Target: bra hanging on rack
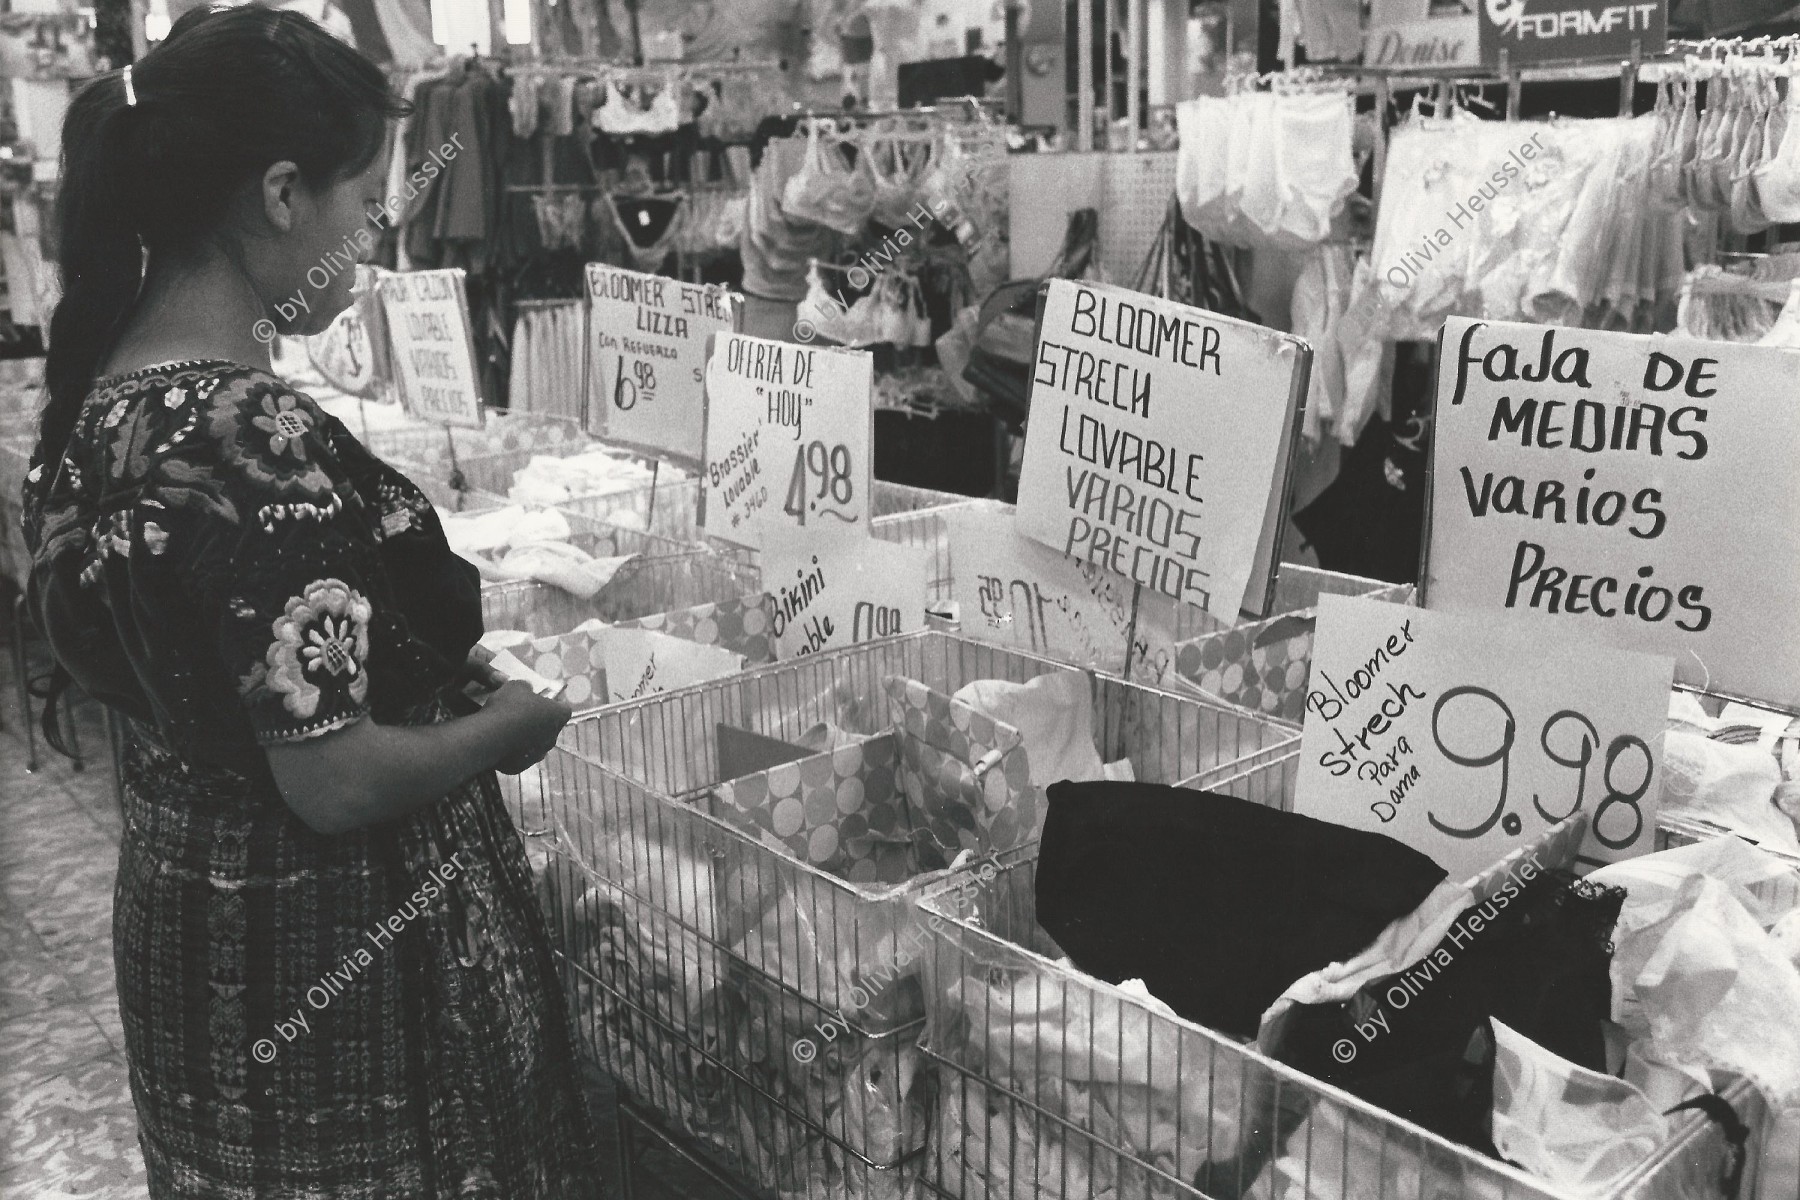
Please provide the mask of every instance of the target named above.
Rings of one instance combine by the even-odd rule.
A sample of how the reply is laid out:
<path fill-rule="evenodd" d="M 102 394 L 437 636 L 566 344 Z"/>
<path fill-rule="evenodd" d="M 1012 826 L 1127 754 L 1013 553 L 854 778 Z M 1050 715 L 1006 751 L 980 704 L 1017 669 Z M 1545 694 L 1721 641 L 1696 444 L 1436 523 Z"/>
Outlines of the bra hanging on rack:
<path fill-rule="evenodd" d="M 875 188 L 867 173 L 851 165 L 843 156 L 847 141 L 835 139 L 827 147 L 816 122 L 809 133 L 805 158 L 800 169 L 786 183 L 782 196 L 782 206 L 787 215 L 831 228 L 850 236 L 861 234 L 875 202 Z"/>
<path fill-rule="evenodd" d="M 599 131 L 617 136 L 672 133 L 680 126 L 682 114 L 672 84 L 664 84 L 646 107 L 627 95 L 616 82 L 610 80 L 605 83 L 605 103 L 594 110 L 592 121 Z"/>

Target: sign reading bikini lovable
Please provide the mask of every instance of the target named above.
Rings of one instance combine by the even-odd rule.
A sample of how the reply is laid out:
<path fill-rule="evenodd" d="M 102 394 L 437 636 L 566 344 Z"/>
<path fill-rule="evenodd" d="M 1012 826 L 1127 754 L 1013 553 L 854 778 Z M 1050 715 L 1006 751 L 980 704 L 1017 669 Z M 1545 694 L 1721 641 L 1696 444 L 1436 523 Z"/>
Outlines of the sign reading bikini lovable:
<path fill-rule="evenodd" d="M 466 298 L 464 273 L 460 268 L 386 274 L 377 285 L 388 327 L 395 373 L 399 382 L 402 403 L 408 413 L 421 420 L 452 427 L 480 428 L 482 424 L 481 393 Z"/>
<path fill-rule="evenodd" d="M 1045 284 L 1031 391 L 1031 412 L 1018 491 L 1018 530 L 1064 554 L 1125 577 L 1144 588 L 1232 619 L 1241 608 L 1260 617 L 1271 600 L 1277 546 L 1285 512 L 1298 409 L 1306 391 L 1311 352 L 1302 339 L 1122 288 L 1056 279 Z"/>
<path fill-rule="evenodd" d="M 593 435 L 693 462 L 703 457 L 705 370 L 708 340 L 713 334 L 736 329 L 743 298 L 718 285 L 698 285 L 595 263 L 587 263 L 588 332 L 584 426 Z"/>
<path fill-rule="evenodd" d="M 810 532 L 854 530 L 867 537 L 872 502 L 873 370 L 870 353 L 785 343 L 736 333 L 714 335 L 707 364 L 700 525 L 708 534 L 757 551 L 766 546 L 766 531 L 778 524 Z"/>
<path fill-rule="evenodd" d="M 1516 616 L 1445 614 L 1363 598 L 1325 596 L 1320 600 L 1295 796 L 1295 811 L 1350 827 L 1381 832 L 1427 853 L 1458 880 L 1579 811 L 1591 818 L 1581 854 L 1591 862 L 1611 861 L 1652 851 L 1660 783 L 1658 775 L 1673 666 L 1670 657 L 1610 648 L 1547 633 L 1538 623 Z"/>
<path fill-rule="evenodd" d="M 916 631 L 924 627 L 930 550 L 926 547 L 901 545 L 872 538 L 863 530 L 830 531 L 774 522 L 767 530 L 762 560 L 764 589 L 768 592 L 777 657 L 782 660 Z"/>
<path fill-rule="evenodd" d="M 1579 639 L 1675 656 L 1677 682 L 1800 709 L 1800 486 L 1796 486 L 1792 448 L 1800 443 L 1800 356 L 1774 348 L 1454 318 L 1443 327 L 1436 397 L 1421 603 L 1450 612 L 1528 612 L 1540 627 Z"/>

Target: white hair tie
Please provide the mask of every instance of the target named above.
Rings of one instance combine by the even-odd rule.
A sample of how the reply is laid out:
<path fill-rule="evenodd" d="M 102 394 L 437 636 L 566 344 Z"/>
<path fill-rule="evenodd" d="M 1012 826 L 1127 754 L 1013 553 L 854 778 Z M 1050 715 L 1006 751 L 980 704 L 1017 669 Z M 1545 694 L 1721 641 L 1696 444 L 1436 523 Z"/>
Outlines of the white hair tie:
<path fill-rule="evenodd" d="M 129 108 L 137 105 L 137 97 L 132 78 L 132 65 L 128 64 L 123 69 L 122 76 L 126 103 Z"/>

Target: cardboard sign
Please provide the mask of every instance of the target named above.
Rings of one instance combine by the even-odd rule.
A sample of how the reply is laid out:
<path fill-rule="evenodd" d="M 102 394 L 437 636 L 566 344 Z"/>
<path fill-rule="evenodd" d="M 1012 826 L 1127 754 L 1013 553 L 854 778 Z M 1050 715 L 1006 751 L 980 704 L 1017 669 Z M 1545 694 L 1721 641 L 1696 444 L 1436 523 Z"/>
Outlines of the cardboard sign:
<path fill-rule="evenodd" d="M 353 303 L 336 317 L 323 333 L 303 338 L 309 360 L 331 386 L 348 395 L 366 399 L 380 399 L 391 377 L 392 368 L 387 359 L 387 330 L 378 296 L 380 280 L 391 274 L 373 266 L 358 265 Z"/>
<path fill-rule="evenodd" d="M 1780 349 L 1453 318 L 1444 328 L 1436 402 L 1423 604 L 1449 612 L 1527 612 L 1552 636 L 1673 655 L 1677 681 L 1792 708 L 1800 705 L 1800 500 L 1791 448 L 1800 444 L 1800 357 Z"/>
<path fill-rule="evenodd" d="M 781 660 L 920 630 L 924 624 L 930 557 L 929 549 L 876 540 L 861 533 L 804 533 L 796 527 L 773 528 L 763 554 L 763 585 L 771 601 L 771 630 L 776 642 L 776 657 Z"/>
<path fill-rule="evenodd" d="M 460 268 L 389 274 L 378 285 L 391 340 L 394 370 L 400 385 L 401 400 L 408 413 L 424 421 L 450 426 L 478 428 L 482 425 L 481 396 L 464 287 L 464 274 Z"/>
<path fill-rule="evenodd" d="M 1600 0 L 1479 0 L 1481 61 L 1490 65 L 1498 64 L 1501 51 L 1506 50 L 1510 65 L 1583 58 L 1630 59 L 1635 41 L 1642 56 L 1663 55 L 1668 45 L 1668 0 L 1629 0 L 1615 4 Z"/>
<path fill-rule="evenodd" d="M 1460 880 L 1577 811 L 1591 818 L 1582 854 L 1593 861 L 1609 861 L 1653 851 L 1662 740 L 1672 673 L 1671 659 L 1547 636 L 1540 623 L 1511 617 L 1449 615 L 1359 598 L 1327 596 L 1320 601 L 1294 811 L 1356 828 L 1381 832 L 1423 851 Z"/>
<path fill-rule="evenodd" d="M 585 266 L 588 306 L 587 393 L 583 405 L 585 429 L 596 436 L 697 462 L 703 455 L 705 372 L 708 341 L 713 334 L 735 329 L 742 298 L 716 285 L 699 285 L 590 262 Z"/>
<path fill-rule="evenodd" d="M 1125 670 L 1129 643 L 1131 680 L 1164 687 L 1173 683 L 1178 636 L 1197 636 L 1200 623 L 1218 624 L 1188 605 L 1189 629 L 1181 629 L 1181 604 L 1146 588 L 1138 594 L 1134 628 L 1132 584 L 1108 571 L 1070 558 L 1021 535 L 1014 517 L 1000 506 L 969 505 L 943 511 L 953 567 L 952 598 L 958 605 L 962 633 L 978 640 L 1011 646 L 1060 661 L 1119 674 Z"/>
<path fill-rule="evenodd" d="M 869 353 L 786 343 L 726 332 L 714 338 L 706 371 L 706 407 L 700 526 L 709 534 L 751 549 L 763 549 L 773 528 L 816 533 L 868 532 L 872 504 L 873 360 Z"/>
<path fill-rule="evenodd" d="M 743 670 L 742 656 L 714 647 L 652 631 L 636 629 L 609 629 L 602 635 L 602 651 L 605 661 L 607 702 L 618 703 L 719 679 Z"/>
<path fill-rule="evenodd" d="M 1124 289 L 1057 279 L 1047 283 L 1033 369 L 1031 412 L 1018 492 L 1019 530 L 1049 547 L 1162 594 L 1231 618 L 1241 607 L 1262 616 L 1269 601 L 1297 409 L 1305 391 L 1311 353 L 1301 340 L 1268 329 Z"/>

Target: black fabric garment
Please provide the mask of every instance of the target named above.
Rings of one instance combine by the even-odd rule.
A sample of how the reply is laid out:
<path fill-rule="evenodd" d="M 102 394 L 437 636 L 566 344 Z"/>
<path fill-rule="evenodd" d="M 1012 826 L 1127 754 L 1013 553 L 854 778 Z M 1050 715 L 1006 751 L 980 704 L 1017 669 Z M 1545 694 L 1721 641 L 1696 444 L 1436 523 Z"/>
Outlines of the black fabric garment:
<path fill-rule="evenodd" d="M 1525 882 L 1514 881 L 1488 901 L 1465 910 L 1439 945 L 1419 964 L 1369 984 L 1345 1003 L 1295 1007 L 1282 1027 L 1276 1058 L 1444 1136 L 1493 1156 L 1491 1125 L 1494 1050 L 1489 1023 L 1490 1016 L 1573 1063 L 1604 1073 L 1607 1068 L 1602 1028 L 1610 1009 L 1610 938 L 1626 892 L 1580 881 L 1565 872 L 1551 871 Z M 1349 1063 L 1341 1063 L 1332 1049 L 1347 1038 L 1357 1050 Z"/>
<path fill-rule="evenodd" d="M 978 54 L 960 57 L 904 63 L 898 69 L 898 98 L 901 109 L 935 104 L 942 100 L 952 100 L 970 96 L 985 96 L 988 84 L 1005 76 L 1004 68 L 990 58 Z"/>
<path fill-rule="evenodd" d="M 1393 582 L 1417 582 L 1423 529 L 1427 451 L 1423 417 L 1414 417 L 1398 429 L 1375 416 L 1345 456 L 1338 477 L 1310 504 L 1293 514 L 1293 521 L 1318 557 L 1322 569 Z"/>
<path fill-rule="evenodd" d="M 1113 983 L 1140 977 L 1152 993 L 1185 1018 L 1240 1038 L 1253 1037 L 1265 1009 L 1298 978 L 1364 950 L 1391 921 L 1414 910 L 1446 875 L 1430 858 L 1382 834 L 1359 831 L 1223 795 L 1142 783 L 1061 783 L 1050 785 L 1036 883 L 1038 922 L 1082 970 Z"/>

